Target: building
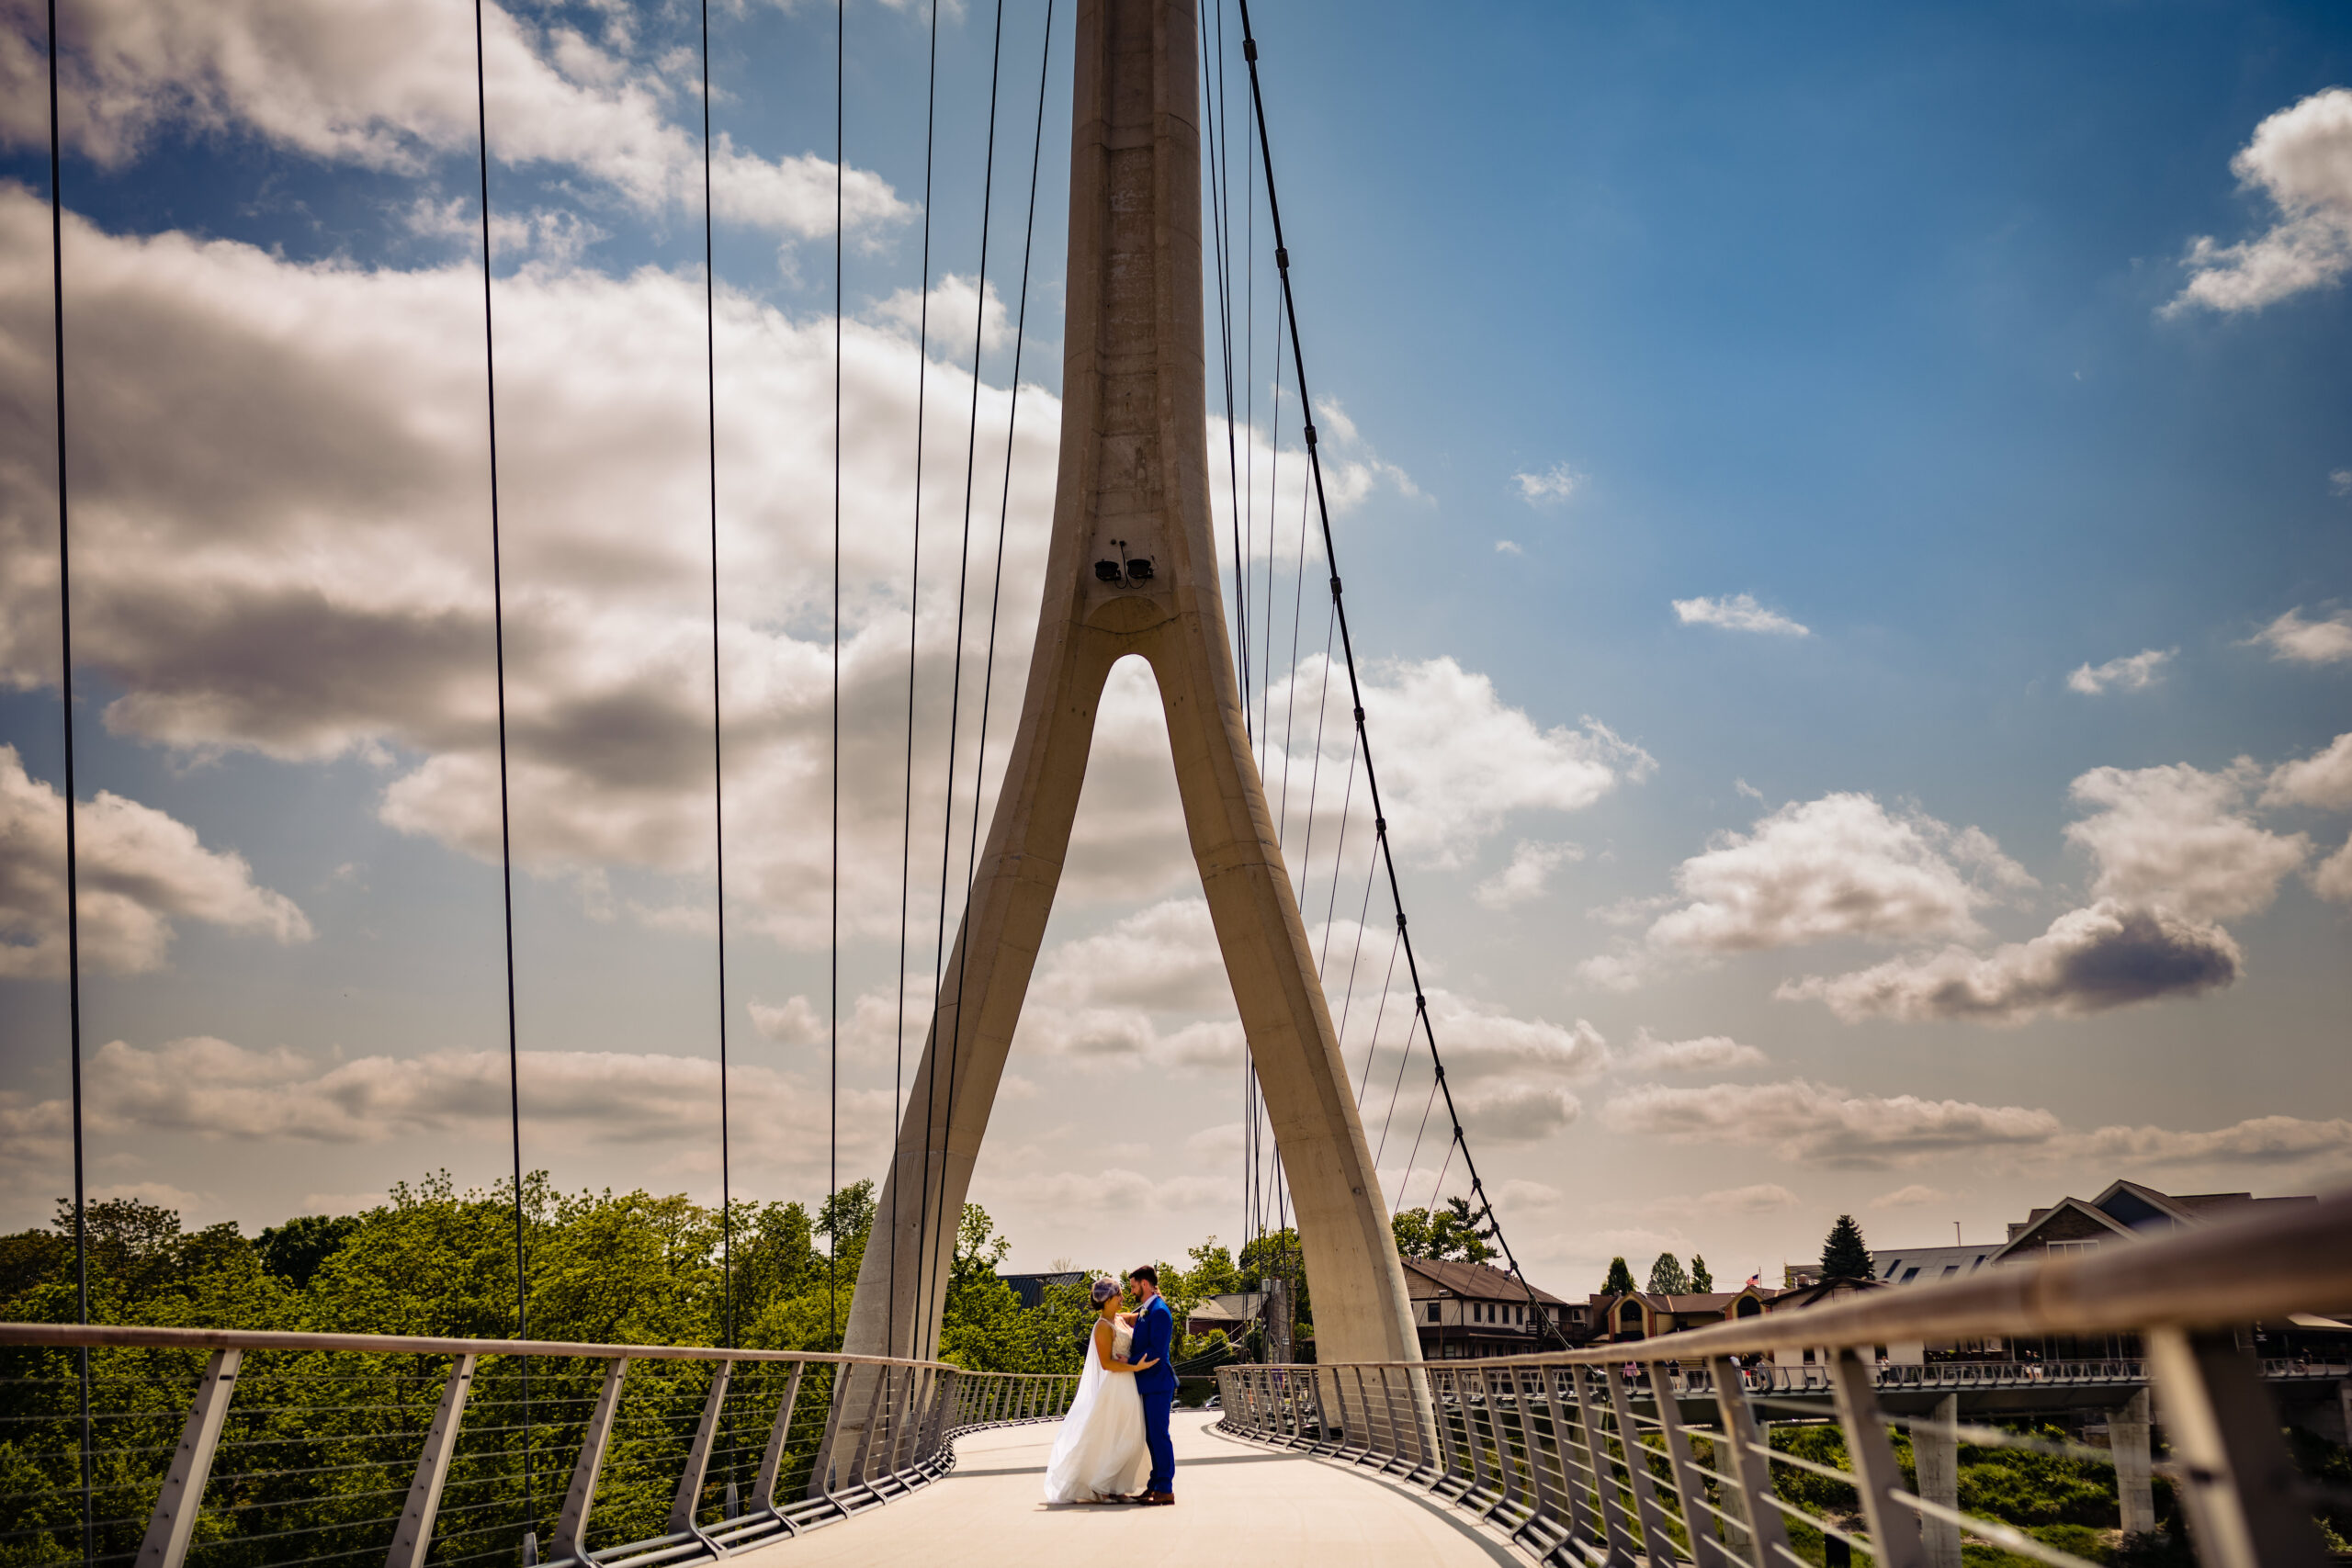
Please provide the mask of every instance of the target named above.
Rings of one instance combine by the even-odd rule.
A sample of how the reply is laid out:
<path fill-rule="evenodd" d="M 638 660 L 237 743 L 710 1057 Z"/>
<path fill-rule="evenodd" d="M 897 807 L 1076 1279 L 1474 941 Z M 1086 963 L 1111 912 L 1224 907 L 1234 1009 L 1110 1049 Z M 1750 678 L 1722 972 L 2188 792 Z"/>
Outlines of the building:
<path fill-rule="evenodd" d="M 999 1274 L 1000 1278 L 1012 1290 L 1023 1309 L 1035 1309 L 1042 1304 L 1046 1290 L 1050 1287 L 1087 1284 L 1090 1277 L 1083 1271 L 1057 1271 L 1037 1273 Z"/>
<path fill-rule="evenodd" d="M 1567 1303 L 1505 1271 L 1476 1263 L 1406 1258 L 1402 1261 L 1423 1359 L 1478 1359 L 1530 1353 L 1577 1338 Z"/>
<path fill-rule="evenodd" d="M 1591 1337 L 1621 1343 L 1646 1339 L 1736 1319 L 1761 1315 L 1782 1292 L 1751 1283 L 1736 1292 L 1678 1294 L 1635 1292 L 1592 1295 L 1586 1309 L 1594 1328 Z"/>

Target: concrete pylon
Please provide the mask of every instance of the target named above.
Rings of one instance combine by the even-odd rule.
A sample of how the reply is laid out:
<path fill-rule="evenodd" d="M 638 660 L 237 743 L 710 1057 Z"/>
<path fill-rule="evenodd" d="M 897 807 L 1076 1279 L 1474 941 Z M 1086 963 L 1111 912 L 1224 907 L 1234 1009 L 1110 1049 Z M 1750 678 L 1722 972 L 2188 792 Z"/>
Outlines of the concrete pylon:
<path fill-rule="evenodd" d="M 967 917 L 952 951 L 854 1295 L 844 1347 L 850 1353 L 924 1355 L 933 1348 L 953 1238 L 1062 870 L 1102 692 L 1113 663 L 1132 653 L 1149 662 L 1161 695 L 1188 834 L 1295 1207 L 1306 1266 L 1315 1281 L 1317 1342 L 1324 1359 L 1418 1360 L 1418 1341 L 1384 1201 L 1246 731 L 1218 584 L 1207 479 L 1196 14 L 1193 0 L 1079 0 L 1063 406 L 1057 490 L 1039 626 L 1019 726 Z M 867 1375 L 852 1373 L 836 1399 L 829 1447 L 840 1452 L 864 1417 Z"/>

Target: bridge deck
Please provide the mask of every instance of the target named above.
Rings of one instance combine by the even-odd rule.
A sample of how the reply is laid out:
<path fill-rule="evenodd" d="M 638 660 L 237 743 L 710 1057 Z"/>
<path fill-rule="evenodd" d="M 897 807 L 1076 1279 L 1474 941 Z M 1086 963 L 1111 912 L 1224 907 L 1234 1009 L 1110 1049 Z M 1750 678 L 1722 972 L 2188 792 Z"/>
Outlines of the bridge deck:
<path fill-rule="evenodd" d="M 1525 1568 L 1532 1560 L 1452 1509 L 1344 1464 L 1242 1442 L 1213 1431 L 1216 1414 L 1178 1411 L 1171 1429 L 1178 1457 L 1177 1507 L 1046 1506 L 1039 1498 L 1043 1469 L 1057 1427 L 1045 1423 L 982 1431 L 957 1439 L 956 1470 L 913 1495 L 812 1533 L 736 1555 L 747 1568 L 789 1568 L 929 1562 L 984 1567 L 1112 1562 L 1129 1568 L 1222 1562 L 1242 1553 L 1267 1562 L 1333 1562 L 1352 1568 Z"/>

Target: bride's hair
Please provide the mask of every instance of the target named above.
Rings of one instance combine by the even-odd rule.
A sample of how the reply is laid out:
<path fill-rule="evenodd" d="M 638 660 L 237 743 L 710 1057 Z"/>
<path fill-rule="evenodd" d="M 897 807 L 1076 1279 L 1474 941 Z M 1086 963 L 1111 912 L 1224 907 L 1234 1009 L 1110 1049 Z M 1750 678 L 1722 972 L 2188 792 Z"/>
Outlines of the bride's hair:
<path fill-rule="evenodd" d="M 1091 1301 L 1097 1308 L 1121 1293 L 1121 1288 L 1117 1282 L 1107 1277 L 1095 1279 L 1091 1286 Z"/>

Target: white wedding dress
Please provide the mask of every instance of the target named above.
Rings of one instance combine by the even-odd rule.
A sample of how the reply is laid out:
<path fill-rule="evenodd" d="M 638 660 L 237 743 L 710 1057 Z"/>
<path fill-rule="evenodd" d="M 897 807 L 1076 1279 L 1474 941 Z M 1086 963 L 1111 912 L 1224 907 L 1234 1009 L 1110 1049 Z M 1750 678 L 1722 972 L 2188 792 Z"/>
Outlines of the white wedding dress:
<path fill-rule="evenodd" d="M 1150 1461 L 1146 1441 L 1140 1400 L 1132 1374 L 1108 1372 L 1102 1367 L 1090 1327 L 1086 1366 L 1071 1406 L 1059 1429 L 1046 1472 L 1043 1494 L 1047 1504 L 1082 1503 L 1102 1496 L 1140 1492 L 1150 1476 Z M 1129 1355 L 1132 1333 L 1127 1326 L 1114 1325 L 1113 1357 L 1123 1360 Z"/>

